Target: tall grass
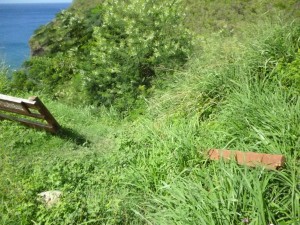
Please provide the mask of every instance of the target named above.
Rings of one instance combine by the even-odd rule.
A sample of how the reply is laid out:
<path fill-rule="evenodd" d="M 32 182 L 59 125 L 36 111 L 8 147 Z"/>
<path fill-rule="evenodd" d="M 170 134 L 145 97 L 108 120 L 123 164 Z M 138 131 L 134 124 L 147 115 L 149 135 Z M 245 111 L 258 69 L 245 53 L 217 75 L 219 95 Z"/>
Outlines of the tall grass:
<path fill-rule="evenodd" d="M 300 224 L 300 212 L 299 207 L 300 191 L 299 186 L 300 178 L 299 159 L 300 135 L 299 131 L 300 115 L 299 97 L 291 90 L 282 88 L 281 82 L 274 71 L 278 62 L 283 59 L 290 60 L 294 57 L 299 45 L 299 39 L 292 37 L 299 37 L 299 31 L 297 26 L 278 26 L 274 29 L 268 26 L 262 25 L 259 38 L 251 39 L 240 44 L 238 40 L 230 39 L 229 44 L 226 40 L 219 46 L 226 46 L 217 49 L 219 53 L 218 57 L 211 51 L 200 59 L 196 59 L 188 72 L 179 74 L 176 82 L 170 86 L 170 91 L 155 98 L 150 106 L 152 115 L 157 119 L 160 126 L 168 120 L 175 125 L 179 121 L 189 132 L 178 136 L 178 144 L 187 139 L 193 142 L 189 145 L 174 150 L 179 157 L 174 163 L 171 158 L 166 158 L 174 167 L 182 162 L 185 166 L 174 169 L 178 176 L 174 175 L 167 176 L 162 184 L 151 193 L 148 202 L 139 205 L 138 214 L 146 222 L 150 224 L 290 224 Z M 207 162 L 204 157 L 207 149 L 216 147 L 258 152 L 281 154 L 286 155 L 287 161 L 284 170 L 278 172 L 272 171 L 267 171 L 262 168 L 252 169 L 237 166 L 233 163 L 228 165 L 221 162 L 215 163 Z M 187 125 L 193 120 L 193 115 L 199 118 L 193 129 Z M 178 125 L 176 134 L 186 130 Z M 199 150 L 197 160 L 195 160 L 195 146 Z M 154 143 L 165 142 L 156 138 L 152 138 Z M 171 128 L 162 130 L 169 133 L 173 132 Z M 156 143 L 153 152 L 157 151 Z M 214 63 L 207 64 L 207 60 Z M 187 154 L 191 150 L 194 154 Z M 230 45 L 233 40 L 236 44 Z M 168 151 L 161 148 L 162 152 Z M 165 138 L 170 141 L 174 139 Z"/>
<path fill-rule="evenodd" d="M 299 224 L 299 190 L 297 191 L 296 182 L 291 174 L 284 171 L 280 172 L 268 172 L 261 169 L 254 169 L 240 168 L 233 164 L 229 165 L 222 164 L 205 165 L 201 168 L 194 169 L 188 177 L 176 180 L 168 185 L 165 185 L 158 194 L 154 195 L 147 208 L 147 215 L 144 220 L 150 221 L 150 224 Z M 294 192 L 298 193 L 296 198 Z"/>
<path fill-rule="evenodd" d="M 0 93 L 3 93 L 7 91 L 8 87 L 8 70 L 7 66 L 6 66 L 4 61 L 1 61 L 1 57 L 0 60 Z"/>

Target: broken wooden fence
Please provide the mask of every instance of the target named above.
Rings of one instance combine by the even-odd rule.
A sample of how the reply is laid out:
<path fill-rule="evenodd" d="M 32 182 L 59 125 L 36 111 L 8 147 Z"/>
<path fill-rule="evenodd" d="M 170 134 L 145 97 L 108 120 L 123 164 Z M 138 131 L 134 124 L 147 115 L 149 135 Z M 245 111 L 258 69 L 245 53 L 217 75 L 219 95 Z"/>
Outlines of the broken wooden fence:
<path fill-rule="evenodd" d="M 15 121 L 27 126 L 31 127 L 45 130 L 52 133 L 56 133 L 59 129 L 61 127 L 46 107 L 38 97 L 30 97 L 28 100 L 14 97 L 0 94 L 0 120 L 5 120 Z M 29 118 L 35 118 L 34 119 Z"/>

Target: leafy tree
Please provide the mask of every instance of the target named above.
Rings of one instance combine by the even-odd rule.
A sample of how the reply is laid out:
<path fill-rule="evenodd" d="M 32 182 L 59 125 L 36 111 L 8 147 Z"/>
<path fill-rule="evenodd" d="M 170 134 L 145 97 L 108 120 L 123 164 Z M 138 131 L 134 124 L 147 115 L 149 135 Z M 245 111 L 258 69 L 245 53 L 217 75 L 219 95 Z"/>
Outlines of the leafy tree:
<path fill-rule="evenodd" d="M 34 57 L 24 64 L 25 70 L 16 72 L 15 79 L 16 83 L 22 83 L 25 90 L 42 90 L 54 96 L 65 97 L 61 89 L 68 89 L 68 96 L 75 99 L 85 97 L 84 101 L 89 103 L 108 106 L 113 105 L 121 111 L 131 108 L 139 97 L 148 93 L 154 79 L 161 79 L 172 71 L 178 69 L 187 61 L 192 45 L 192 36 L 184 26 L 184 11 L 181 0 L 130 0 L 121 2 L 116 0 L 110 1 L 106 0 L 85 11 L 79 11 L 72 8 L 59 14 L 53 22 L 37 30 L 30 43 Z"/>
<path fill-rule="evenodd" d="M 167 74 L 166 71 L 177 69 L 185 63 L 190 52 L 192 44 L 191 34 L 184 28 L 183 23 L 184 16 L 180 1 L 161 1 L 143 0 L 119 1 L 116 0 L 104 2 L 98 12 L 103 16 L 103 25 L 94 27 L 93 38 L 90 55 L 94 67 L 93 71 L 84 77 L 86 88 L 92 101 L 108 105 L 118 102 L 121 107 L 127 107 L 122 103 L 129 98 L 135 98 L 151 87 L 151 83 L 154 78 L 161 78 Z"/>

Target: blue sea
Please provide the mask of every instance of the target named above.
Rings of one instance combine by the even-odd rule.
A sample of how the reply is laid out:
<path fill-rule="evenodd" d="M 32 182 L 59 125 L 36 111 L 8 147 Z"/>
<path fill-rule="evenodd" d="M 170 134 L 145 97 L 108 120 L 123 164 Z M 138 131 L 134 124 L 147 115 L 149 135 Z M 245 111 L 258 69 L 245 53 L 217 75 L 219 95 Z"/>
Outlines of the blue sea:
<path fill-rule="evenodd" d="M 53 19 L 54 19 L 56 14 L 62 10 L 67 8 L 71 5 L 67 3 L 52 3 L 48 4 L 0 4 L 0 64 L 3 60 L 10 68 L 12 70 L 18 69 L 26 59 L 28 59 L 30 55 L 30 49 L 28 43 L 30 38 L 35 30 L 39 27 L 48 23 Z"/>

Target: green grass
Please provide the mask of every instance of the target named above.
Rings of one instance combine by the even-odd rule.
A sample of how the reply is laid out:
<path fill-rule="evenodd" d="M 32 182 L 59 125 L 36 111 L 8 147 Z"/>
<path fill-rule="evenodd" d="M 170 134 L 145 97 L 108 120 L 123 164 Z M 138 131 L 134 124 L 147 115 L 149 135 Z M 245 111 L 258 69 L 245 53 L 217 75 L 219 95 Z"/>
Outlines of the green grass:
<path fill-rule="evenodd" d="M 299 23 L 294 23 L 263 19 L 240 27 L 241 31 L 231 36 L 218 32 L 200 37 L 199 42 L 200 48 L 191 59 L 185 70 L 176 72 L 174 76 L 165 81 L 163 90 L 157 89 L 153 97 L 146 100 L 147 108 L 143 114 L 121 119 L 113 109 L 101 109 L 94 107 L 73 107 L 60 102 L 52 101 L 46 96 L 40 96 L 64 129 L 59 135 L 51 135 L 44 132 L 29 129 L 7 121 L 0 121 L 0 224 L 169 224 L 214 224 L 218 225 L 243 224 L 260 225 L 264 224 L 293 225 L 300 225 L 300 129 L 300 103 L 299 96 L 292 86 L 285 86 L 276 70 L 278 62 L 294 60 L 299 46 Z M 269 171 L 263 168 L 250 168 L 230 163 L 208 161 L 206 153 L 209 148 L 224 148 L 286 155 L 287 161 L 285 167 L 278 171 Z M 37 194 L 47 190 L 63 190 L 63 197 L 60 204 L 50 209 L 37 200 Z M 27 97 L 31 94 L 26 93 L 18 97 Z"/>

